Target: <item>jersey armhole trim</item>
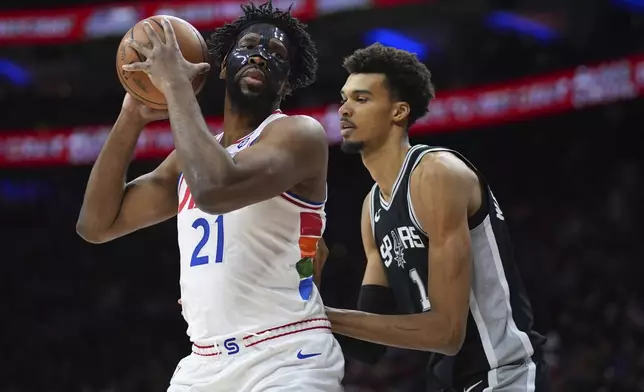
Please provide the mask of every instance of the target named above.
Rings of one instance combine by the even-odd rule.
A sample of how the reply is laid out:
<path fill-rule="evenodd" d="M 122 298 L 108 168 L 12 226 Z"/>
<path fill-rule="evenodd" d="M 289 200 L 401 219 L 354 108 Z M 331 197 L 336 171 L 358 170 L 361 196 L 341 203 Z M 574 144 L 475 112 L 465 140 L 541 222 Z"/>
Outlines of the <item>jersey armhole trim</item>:
<path fill-rule="evenodd" d="M 481 225 L 484 221 L 487 216 L 489 216 L 490 211 L 489 206 L 489 200 L 488 187 L 483 182 L 479 175 L 479 187 L 481 194 L 481 204 L 479 208 L 472 216 L 468 218 L 468 225 L 471 230 Z"/>
<path fill-rule="evenodd" d="M 309 201 L 291 192 L 288 191 L 281 194 L 282 198 L 283 198 L 301 208 L 316 210 L 321 210 L 324 208 L 326 201 L 322 202 L 315 202 Z"/>
<path fill-rule="evenodd" d="M 369 211 L 370 211 L 369 215 L 370 223 L 372 231 L 372 235 L 374 239 L 374 241 L 376 240 L 375 231 L 375 227 L 374 216 L 375 218 L 374 199 L 376 194 L 375 191 L 377 184 L 374 184 L 369 194 Z"/>
<path fill-rule="evenodd" d="M 413 204 L 411 196 L 411 180 L 413 173 L 415 169 L 421 162 L 424 156 L 429 153 L 433 152 L 446 151 L 450 151 L 442 148 L 431 148 L 422 152 L 421 152 L 414 163 L 410 172 L 407 187 L 407 198 L 409 215 L 412 222 L 416 228 L 424 235 L 429 238 L 428 234 L 423 228 L 416 214 Z"/>

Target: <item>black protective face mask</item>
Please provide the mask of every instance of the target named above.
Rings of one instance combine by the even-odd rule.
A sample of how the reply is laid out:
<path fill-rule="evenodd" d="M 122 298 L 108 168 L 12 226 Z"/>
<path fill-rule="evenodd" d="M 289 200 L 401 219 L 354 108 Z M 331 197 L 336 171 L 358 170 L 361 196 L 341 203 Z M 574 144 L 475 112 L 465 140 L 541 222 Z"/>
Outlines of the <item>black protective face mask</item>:
<path fill-rule="evenodd" d="M 269 43 L 273 38 L 281 41 L 287 49 L 290 49 L 290 43 L 288 38 L 282 30 L 272 25 L 262 23 L 252 25 L 242 31 L 237 42 L 228 55 L 226 66 L 226 82 L 227 90 L 234 104 L 242 111 L 253 110 L 271 111 L 277 101 L 281 98 L 280 93 L 287 80 L 290 69 L 290 61 L 283 58 L 270 49 Z M 254 66 L 250 59 L 256 56 L 261 57 L 265 62 L 265 66 L 256 66 L 264 72 L 265 78 L 263 89 L 256 94 L 244 92 L 240 86 L 241 76 L 240 71 L 244 71 Z M 259 36 L 259 40 L 249 40 L 250 45 L 243 41 L 240 47 L 240 39 L 252 32 Z"/>

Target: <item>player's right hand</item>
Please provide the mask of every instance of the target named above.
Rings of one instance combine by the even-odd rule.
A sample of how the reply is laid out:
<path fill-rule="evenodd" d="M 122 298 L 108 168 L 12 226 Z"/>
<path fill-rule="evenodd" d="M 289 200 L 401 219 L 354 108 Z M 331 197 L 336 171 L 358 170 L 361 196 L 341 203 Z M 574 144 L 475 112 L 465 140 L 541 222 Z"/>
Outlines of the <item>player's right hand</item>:
<path fill-rule="evenodd" d="M 122 106 L 122 113 L 125 112 L 129 115 L 134 116 L 135 121 L 140 121 L 143 126 L 151 122 L 168 119 L 168 110 L 151 109 L 132 97 L 129 93 L 126 93 Z"/>

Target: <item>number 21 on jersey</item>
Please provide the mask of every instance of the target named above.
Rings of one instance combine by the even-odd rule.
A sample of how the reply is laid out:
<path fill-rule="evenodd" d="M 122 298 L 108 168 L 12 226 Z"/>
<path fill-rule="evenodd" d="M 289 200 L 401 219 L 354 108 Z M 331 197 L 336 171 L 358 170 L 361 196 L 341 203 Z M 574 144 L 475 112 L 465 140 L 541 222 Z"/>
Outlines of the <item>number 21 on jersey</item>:
<path fill-rule="evenodd" d="M 202 232 L 202 236 L 200 240 L 197 244 L 191 256 L 190 266 L 193 267 L 207 264 L 211 262 L 218 263 L 223 263 L 224 233 L 224 215 L 218 215 L 212 225 L 205 217 L 197 218 L 192 225 L 193 228 Z M 211 253 L 212 246 L 215 246 L 215 251 L 214 260 L 211 260 L 212 251 Z M 206 247 L 205 251 L 201 251 Z"/>

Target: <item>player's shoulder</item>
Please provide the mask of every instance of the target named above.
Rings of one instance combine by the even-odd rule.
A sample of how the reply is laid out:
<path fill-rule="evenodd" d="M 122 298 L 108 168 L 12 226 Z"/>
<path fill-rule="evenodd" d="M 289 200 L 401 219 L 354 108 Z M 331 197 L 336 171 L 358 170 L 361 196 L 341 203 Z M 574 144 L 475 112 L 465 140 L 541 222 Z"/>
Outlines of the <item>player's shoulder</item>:
<path fill-rule="evenodd" d="M 435 151 L 430 151 L 423 156 L 420 161 L 412 176 L 412 181 L 422 185 L 432 186 L 438 184 L 448 184 L 459 187 L 478 186 L 478 176 L 462 159 L 453 152 L 449 150 L 439 150 Z"/>
<path fill-rule="evenodd" d="M 314 143 L 326 146 L 328 145 L 328 139 L 324 128 L 319 121 L 312 117 L 304 115 L 291 115 L 284 116 L 274 120 L 268 124 L 263 134 L 265 134 L 265 139 L 271 139 L 280 142 L 286 140 L 290 141 L 294 145 L 301 143 Z"/>
<path fill-rule="evenodd" d="M 370 210 L 371 206 L 371 199 L 372 191 L 369 191 L 365 196 L 363 200 L 363 203 L 362 208 L 363 212 L 368 211 Z"/>

